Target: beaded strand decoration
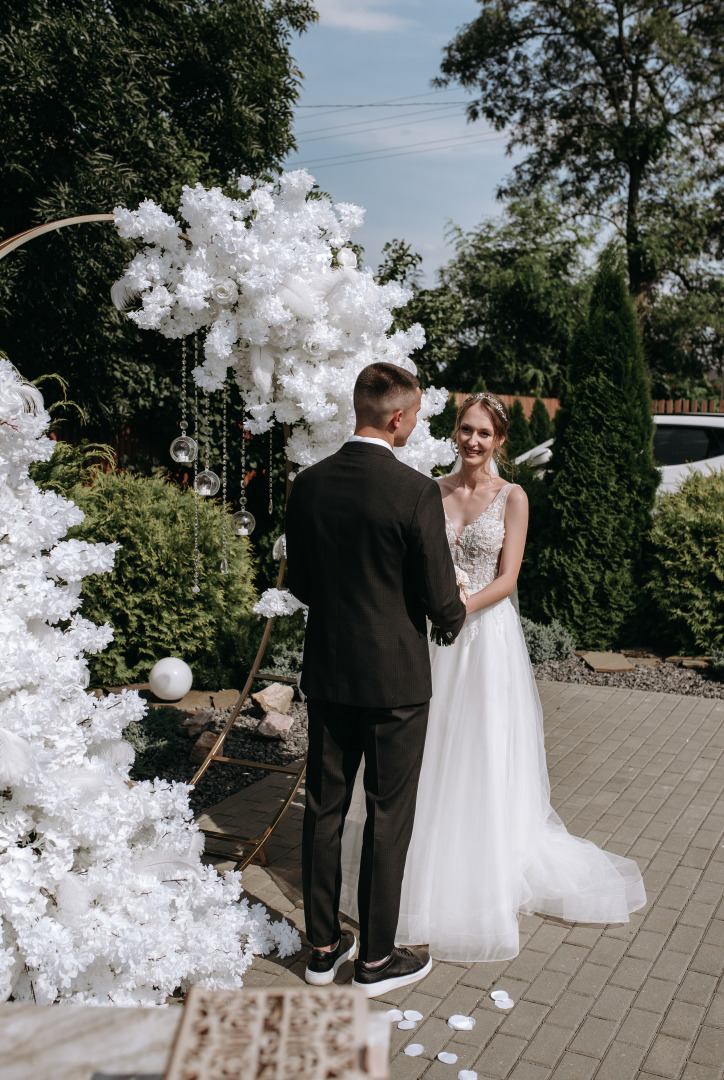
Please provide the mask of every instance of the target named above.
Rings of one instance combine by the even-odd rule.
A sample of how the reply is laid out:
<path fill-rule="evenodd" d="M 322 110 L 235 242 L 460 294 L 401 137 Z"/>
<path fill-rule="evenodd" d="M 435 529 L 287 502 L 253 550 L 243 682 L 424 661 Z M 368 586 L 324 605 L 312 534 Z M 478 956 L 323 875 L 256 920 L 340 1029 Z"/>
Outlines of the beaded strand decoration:
<path fill-rule="evenodd" d="M 186 339 L 182 337 L 181 350 L 181 375 L 180 398 L 181 416 L 179 424 L 182 433 L 174 439 L 170 447 L 170 454 L 173 460 L 179 463 L 190 463 L 196 460 L 198 451 L 197 442 L 187 435 L 187 375 L 186 352 Z"/>
<path fill-rule="evenodd" d="M 253 532 L 256 525 L 255 517 L 246 509 L 246 489 L 245 485 L 246 475 L 246 447 L 245 408 L 242 401 L 241 446 L 241 473 L 240 496 L 240 509 L 232 517 L 233 529 L 236 536 L 248 536 Z"/>
<path fill-rule="evenodd" d="M 228 524 L 227 501 L 227 384 L 225 380 L 223 391 L 223 422 L 222 445 L 222 510 L 223 514 L 222 535 L 222 559 L 220 565 L 220 571 L 222 575 L 227 575 L 229 571 L 227 558 L 228 552 Z"/>
<path fill-rule="evenodd" d="M 194 538 L 193 561 L 193 583 L 192 592 L 197 595 L 200 591 L 199 577 L 199 495 L 197 483 L 198 475 L 198 454 L 194 459 Z M 198 387 L 194 383 L 194 434 L 197 445 L 199 440 L 199 422 Z M 198 344 L 196 340 L 196 355 L 198 358 Z"/>

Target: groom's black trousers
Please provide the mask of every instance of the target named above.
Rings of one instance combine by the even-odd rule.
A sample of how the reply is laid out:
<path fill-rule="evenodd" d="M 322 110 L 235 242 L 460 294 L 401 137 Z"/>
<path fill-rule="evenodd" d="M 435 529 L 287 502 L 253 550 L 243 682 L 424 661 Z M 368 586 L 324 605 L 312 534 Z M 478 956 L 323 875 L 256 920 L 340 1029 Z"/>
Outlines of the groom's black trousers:
<path fill-rule="evenodd" d="M 315 948 L 334 944 L 341 934 L 338 913 L 342 877 L 340 857 L 343 828 L 360 762 L 365 756 L 364 780 L 368 818 L 364 829 L 358 893 L 360 932 L 360 959 L 374 961 L 387 956 L 394 946 L 405 861 L 413 827 L 417 790 L 426 733 L 429 703 L 385 709 L 343 705 L 308 698 L 309 742 L 303 834 L 303 888 L 307 939 Z"/>

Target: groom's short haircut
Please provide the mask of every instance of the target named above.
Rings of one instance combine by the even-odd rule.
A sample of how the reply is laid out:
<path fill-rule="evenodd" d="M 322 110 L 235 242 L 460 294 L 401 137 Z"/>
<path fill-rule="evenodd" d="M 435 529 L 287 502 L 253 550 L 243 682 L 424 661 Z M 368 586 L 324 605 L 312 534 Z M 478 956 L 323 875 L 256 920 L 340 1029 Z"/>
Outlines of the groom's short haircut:
<path fill-rule="evenodd" d="M 360 373 L 355 383 L 353 400 L 357 424 L 383 429 L 393 413 L 400 409 L 406 409 L 412 406 L 420 386 L 416 377 L 402 367 L 385 362 L 378 362 L 366 366 Z"/>

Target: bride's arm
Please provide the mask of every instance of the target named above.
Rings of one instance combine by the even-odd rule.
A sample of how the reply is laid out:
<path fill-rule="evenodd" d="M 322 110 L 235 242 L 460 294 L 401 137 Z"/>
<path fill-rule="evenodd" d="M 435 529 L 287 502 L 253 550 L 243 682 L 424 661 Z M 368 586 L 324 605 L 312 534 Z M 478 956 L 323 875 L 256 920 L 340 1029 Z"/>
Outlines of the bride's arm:
<path fill-rule="evenodd" d="M 516 486 L 510 492 L 507 498 L 505 510 L 505 536 L 501 553 L 499 573 L 497 577 L 492 583 L 468 598 L 466 605 L 468 615 L 475 611 L 485 608 L 511 595 L 515 588 L 524 552 L 528 521 L 528 499 L 522 488 Z"/>

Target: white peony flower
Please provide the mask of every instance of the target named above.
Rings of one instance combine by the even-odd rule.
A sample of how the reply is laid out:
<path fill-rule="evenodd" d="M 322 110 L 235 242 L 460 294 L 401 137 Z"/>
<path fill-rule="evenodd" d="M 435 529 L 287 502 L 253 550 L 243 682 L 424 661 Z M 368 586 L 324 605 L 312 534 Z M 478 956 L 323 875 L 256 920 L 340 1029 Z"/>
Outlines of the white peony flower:
<path fill-rule="evenodd" d="M 113 635 L 110 626 L 98 627 L 78 614 L 82 578 L 110 570 L 117 546 L 62 539 L 69 527 L 83 520 L 81 511 L 54 492 L 40 492 L 27 474 L 31 462 L 50 458 L 54 445 L 44 434 L 50 418 L 8 361 L 0 359 L 0 650 L 0 1001 L 48 1004 L 59 1002 L 137 1006 L 162 1005 L 175 989 L 197 984 L 213 988 L 237 988 L 254 956 L 278 947 L 283 957 L 300 948 L 299 933 L 285 922 L 271 923 L 265 909 L 242 900 L 240 874 L 221 875 L 200 861 L 204 838 L 192 820 L 187 786 L 161 781 L 127 784 L 134 751 L 120 736 L 129 722 L 142 720 L 147 706 L 135 691 L 98 699 L 87 694 L 88 668 L 85 654 L 103 649 Z M 171 224 L 152 204 L 121 220 L 128 236 L 144 229 L 172 248 Z M 224 205 L 215 195 L 208 205 Z"/>

